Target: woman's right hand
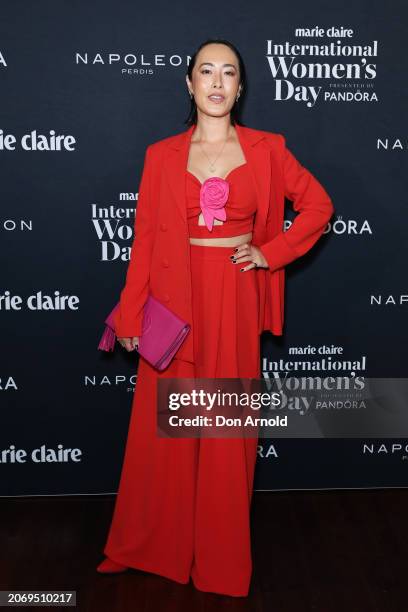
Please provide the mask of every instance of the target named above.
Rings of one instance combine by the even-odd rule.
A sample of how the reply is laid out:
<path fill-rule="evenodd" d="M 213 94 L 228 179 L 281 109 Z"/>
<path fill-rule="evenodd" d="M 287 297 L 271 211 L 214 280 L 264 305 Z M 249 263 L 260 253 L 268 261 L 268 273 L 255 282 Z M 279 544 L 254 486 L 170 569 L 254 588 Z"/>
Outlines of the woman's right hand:
<path fill-rule="evenodd" d="M 133 351 L 136 347 L 136 351 L 138 349 L 139 341 L 139 337 L 118 337 L 117 339 L 118 341 L 122 346 L 124 348 L 129 352 Z"/>

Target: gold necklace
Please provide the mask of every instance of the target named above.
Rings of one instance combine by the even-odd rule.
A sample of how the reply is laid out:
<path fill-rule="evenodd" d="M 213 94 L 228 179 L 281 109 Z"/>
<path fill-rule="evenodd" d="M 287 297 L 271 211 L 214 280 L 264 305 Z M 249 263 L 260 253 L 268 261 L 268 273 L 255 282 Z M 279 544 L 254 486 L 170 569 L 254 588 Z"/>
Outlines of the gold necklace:
<path fill-rule="evenodd" d="M 229 136 L 228 134 L 227 137 L 220 152 L 217 156 L 213 162 L 212 162 L 204 150 L 200 142 L 198 142 L 199 145 L 203 153 L 204 153 L 208 160 L 210 164 L 209 168 L 212 173 L 216 171 L 215 166 L 215 164 L 217 160 L 223 151 L 224 149 Z"/>

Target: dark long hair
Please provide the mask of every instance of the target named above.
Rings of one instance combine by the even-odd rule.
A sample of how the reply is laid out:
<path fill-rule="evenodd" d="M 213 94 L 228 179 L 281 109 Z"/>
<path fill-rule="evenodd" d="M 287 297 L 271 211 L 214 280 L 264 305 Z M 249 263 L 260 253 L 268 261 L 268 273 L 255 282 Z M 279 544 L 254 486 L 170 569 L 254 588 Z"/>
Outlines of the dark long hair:
<path fill-rule="evenodd" d="M 246 87 L 247 83 L 245 66 L 242 57 L 240 53 L 233 43 L 227 40 L 218 38 L 210 38 L 201 43 L 192 56 L 187 69 L 187 74 L 191 82 L 192 79 L 192 72 L 195 65 L 197 56 L 200 50 L 205 46 L 212 43 L 223 44 L 229 47 L 235 54 L 238 60 L 241 88 L 241 92 L 238 101 L 235 102 L 230 112 L 231 124 L 235 126 L 235 123 L 243 124 L 239 117 L 242 105 L 243 99 L 246 93 Z M 190 104 L 190 111 L 188 116 L 184 123 L 190 126 L 197 123 L 197 107 L 193 96 L 191 97 Z"/>

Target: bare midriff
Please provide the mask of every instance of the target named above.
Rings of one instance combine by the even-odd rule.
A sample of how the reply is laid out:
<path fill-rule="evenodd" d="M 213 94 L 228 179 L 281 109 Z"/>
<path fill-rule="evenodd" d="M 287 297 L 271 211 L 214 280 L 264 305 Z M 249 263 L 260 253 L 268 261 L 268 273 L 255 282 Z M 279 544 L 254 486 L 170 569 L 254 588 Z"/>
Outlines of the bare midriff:
<path fill-rule="evenodd" d="M 227 237 L 211 238 L 189 238 L 190 243 L 194 245 L 213 246 L 228 246 L 235 247 L 246 243 L 251 241 L 252 237 L 252 232 L 247 233 L 236 236 Z"/>

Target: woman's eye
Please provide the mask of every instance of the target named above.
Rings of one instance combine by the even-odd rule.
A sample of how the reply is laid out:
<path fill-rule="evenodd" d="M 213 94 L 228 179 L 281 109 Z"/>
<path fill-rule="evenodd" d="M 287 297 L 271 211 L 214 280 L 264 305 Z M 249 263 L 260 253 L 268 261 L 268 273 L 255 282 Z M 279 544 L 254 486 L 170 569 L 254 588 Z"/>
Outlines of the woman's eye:
<path fill-rule="evenodd" d="M 208 69 L 203 69 L 201 72 L 203 74 L 208 73 L 211 71 Z M 228 71 L 224 74 L 228 74 L 234 76 L 235 74 L 235 72 L 233 71 Z"/>

